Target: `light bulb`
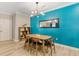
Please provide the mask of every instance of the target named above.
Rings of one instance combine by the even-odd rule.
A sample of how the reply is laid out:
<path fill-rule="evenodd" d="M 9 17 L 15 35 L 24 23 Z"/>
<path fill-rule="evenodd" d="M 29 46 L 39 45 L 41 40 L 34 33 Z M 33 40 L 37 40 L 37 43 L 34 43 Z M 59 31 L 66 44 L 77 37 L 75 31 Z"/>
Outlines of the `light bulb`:
<path fill-rule="evenodd" d="M 35 11 L 35 15 L 37 12 L 38 11 Z"/>
<path fill-rule="evenodd" d="M 34 11 L 32 11 L 32 14 L 34 14 Z"/>

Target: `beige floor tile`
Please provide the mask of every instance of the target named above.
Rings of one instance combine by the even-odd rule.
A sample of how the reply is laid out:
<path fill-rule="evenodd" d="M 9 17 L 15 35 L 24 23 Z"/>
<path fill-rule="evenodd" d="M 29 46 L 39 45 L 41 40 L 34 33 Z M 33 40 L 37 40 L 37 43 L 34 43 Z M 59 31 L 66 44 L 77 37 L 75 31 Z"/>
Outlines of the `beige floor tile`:
<path fill-rule="evenodd" d="M 29 52 L 25 49 L 23 48 L 24 44 L 24 41 L 17 42 L 9 41 L 2 41 L 4 42 L 0 42 L 0 56 L 35 56 L 35 54 L 33 53 L 29 54 Z M 74 50 L 64 47 L 63 47 L 56 45 L 56 53 L 52 53 L 54 57 L 55 56 L 79 56 L 79 51 Z M 38 56 L 42 56 L 43 54 L 42 53 L 38 53 Z M 48 56 L 49 56 L 49 52 L 48 54 L 45 55 Z"/>

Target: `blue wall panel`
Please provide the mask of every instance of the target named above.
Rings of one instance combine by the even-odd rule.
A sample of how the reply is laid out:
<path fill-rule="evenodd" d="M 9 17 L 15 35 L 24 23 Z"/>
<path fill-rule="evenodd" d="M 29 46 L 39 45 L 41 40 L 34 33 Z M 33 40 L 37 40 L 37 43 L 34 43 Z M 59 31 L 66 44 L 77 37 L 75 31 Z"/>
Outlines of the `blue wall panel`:
<path fill-rule="evenodd" d="M 69 6 L 63 8 L 48 12 L 46 12 L 44 16 L 41 16 L 40 14 L 39 18 L 35 16 L 36 17 L 31 17 L 31 33 L 36 34 L 37 33 L 38 34 L 42 34 L 49 35 L 55 38 L 58 38 L 58 40 L 55 40 L 55 42 L 66 45 L 74 47 L 79 48 L 79 3 Z M 53 18 L 51 19 L 55 18 L 59 18 L 59 22 L 60 28 L 40 28 L 39 25 L 39 21 L 42 20 L 48 20 L 49 18 Z"/>

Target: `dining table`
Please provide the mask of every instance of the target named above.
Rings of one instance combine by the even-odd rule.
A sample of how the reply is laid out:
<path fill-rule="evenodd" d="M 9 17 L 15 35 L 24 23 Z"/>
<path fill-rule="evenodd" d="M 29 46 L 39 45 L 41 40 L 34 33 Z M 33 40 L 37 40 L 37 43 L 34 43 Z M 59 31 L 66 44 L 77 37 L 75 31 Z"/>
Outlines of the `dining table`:
<path fill-rule="evenodd" d="M 52 40 L 52 37 L 48 35 L 38 34 L 27 34 L 26 36 L 30 38 L 32 38 L 38 40 L 42 40 L 43 43 L 42 44 L 43 49 L 42 47 L 43 51 L 43 55 L 45 55 L 45 54 L 44 45 L 45 47 L 44 41 L 47 40 L 51 40 L 51 42 L 52 42 L 51 38 Z M 37 54 L 37 42 L 36 44 L 36 56 Z M 52 47 L 51 48 L 51 56 L 52 54 Z M 29 43 L 29 38 L 28 40 L 28 45 Z M 52 44 L 50 45 L 52 46 Z"/>

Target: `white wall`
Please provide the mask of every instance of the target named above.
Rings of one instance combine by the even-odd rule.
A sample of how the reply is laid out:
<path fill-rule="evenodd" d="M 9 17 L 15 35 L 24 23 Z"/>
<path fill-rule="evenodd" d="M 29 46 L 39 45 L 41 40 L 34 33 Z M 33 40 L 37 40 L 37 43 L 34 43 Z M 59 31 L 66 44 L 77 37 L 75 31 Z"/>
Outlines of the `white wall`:
<path fill-rule="evenodd" d="M 18 38 L 18 27 L 22 27 L 22 25 L 27 24 L 28 27 L 30 27 L 30 18 L 26 15 L 22 13 L 17 13 L 13 15 L 13 39 L 16 41 L 20 40 Z"/>
<path fill-rule="evenodd" d="M 4 20 L 6 20 L 7 23 L 4 23 L 1 25 L 4 26 L 5 28 L 3 31 L 7 30 L 7 32 L 5 34 L 6 37 L 3 36 L 6 39 L 6 37 L 9 37 L 9 39 L 13 40 L 12 39 L 16 41 L 20 40 L 18 39 L 18 27 L 21 27 L 22 25 L 27 24 L 27 27 L 30 27 L 30 17 L 28 17 L 26 14 L 23 14 L 23 13 L 16 13 L 12 15 L 8 15 L 8 14 L 0 14 L 0 19 L 2 19 L 2 21 Z M 8 28 L 7 27 L 9 25 L 9 30 L 7 30 Z M 9 23 L 7 26 L 6 24 Z M 0 26 L 0 29 L 1 29 L 1 26 Z M 3 23 L 1 22 L 0 24 Z M 7 29 L 6 28 L 7 28 Z M 0 39 L 1 39 L 1 38 Z"/>

